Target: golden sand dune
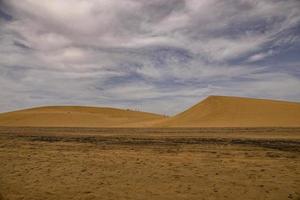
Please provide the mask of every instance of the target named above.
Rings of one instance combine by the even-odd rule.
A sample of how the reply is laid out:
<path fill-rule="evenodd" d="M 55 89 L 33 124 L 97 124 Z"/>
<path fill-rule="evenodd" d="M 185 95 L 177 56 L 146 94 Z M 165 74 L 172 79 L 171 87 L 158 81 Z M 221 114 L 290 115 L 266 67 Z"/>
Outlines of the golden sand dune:
<path fill-rule="evenodd" d="M 35 108 L 0 114 L 0 126 L 22 126 L 45 127 L 154 127 L 245 127 L 300 127 L 300 103 L 296 103 L 281 101 L 267 100 L 236 97 L 216 96 L 211 96 L 187 110 L 173 117 L 166 117 L 157 114 L 110 108 L 70 106 L 55 106 Z"/>
<path fill-rule="evenodd" d="M 281 101 L 258 99 L 236 97 L 218 96 L 211 96 L 187 110 L 171 118 L 167 119 L 163 122 L 156 125 L 162 127 L 300 127 L 300 103 L 296 103 Z"/>
<path fill-rule="evenodd" d="M 74 106 L 51 106 L 49 107 L 41 107 L 11 112 L 0 114 L 0 126 L 20 126 L 43 127 L 138 127 L 149 126 L 157 120 L 163 119 L 166 117 L 156 114 L 111 108 L 88 107 Z"/>

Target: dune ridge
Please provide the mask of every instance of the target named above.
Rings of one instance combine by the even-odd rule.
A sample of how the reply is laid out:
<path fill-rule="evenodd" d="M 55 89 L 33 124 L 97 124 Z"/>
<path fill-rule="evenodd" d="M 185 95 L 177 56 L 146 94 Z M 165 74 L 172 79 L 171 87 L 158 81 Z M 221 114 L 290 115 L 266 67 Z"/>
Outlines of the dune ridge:
<path fill-rule="evenodd" d="M 156 125 L 162 127 L 300 127 L 300 103 L 291 102 L 274 100 L 259 99 L 227 96 L 209 96 L 204 100 L 183 112 Z"/>
<path fill-rule="evenodd" d="M 56 106 L 40 107 L 11 112 L 0 114 L 0 126 L 16 126 L 43 127 L 155 127 L 163 128 L 174 127 L 226 127 L 300 127 L 300 103 L 272 100 L 237 97 L 225 96 L 209 96 L 204 100 L 183 112 L 171 117 L 167 117 L 162 115 L 150 113 L 119 109 L 114 108 L 98 107 L 72 106 Z"/>
<path fill-rule="evenodd" d="M 0 126 L 18 126 L 41 127 L 137 127 L 150 126 L 154 121 L 164 119 L 165 117 L 161 115 L 151 113 L 128 110 L 119 109 L 115 108 L 101 107 L 71 106 L 48 106 L 46 107 L 40 107 L 5 113 L 0 114 Z"/>

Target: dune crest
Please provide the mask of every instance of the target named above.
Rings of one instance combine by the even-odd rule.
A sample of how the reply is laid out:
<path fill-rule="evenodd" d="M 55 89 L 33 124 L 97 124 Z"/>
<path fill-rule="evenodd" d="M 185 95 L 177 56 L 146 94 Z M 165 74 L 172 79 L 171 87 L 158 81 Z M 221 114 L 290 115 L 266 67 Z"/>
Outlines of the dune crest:
<path fill-rule="evenodd" d="M 127 110 L 113 108 L 95 107 L 73 106 L 51 106 L 47 107 L 40 107 L 5 113 L 0 114 L 0 126 L 18 126 L 41 127 L 138 127 L 149 126 L 157 120 L 165 119 L 165 117 L 161 115 L 150 113 Z"/>
<path fill-rule="evenodd" d="M 18 126 L 41 127 L 163 127 L 247 127 L 300 127 L 300 103 L 281 101 L 238 97 L 220 96 L 209 96 L 204 100 L 181 113 L 172 117 L 166 117 L 161 115 L 150 113 L 127 110 L 113 108 L 74 106 L 57 106 L 41 107 L 11 112 L 0 114 L 0 126 Z"/>
<path fill-rule="evenodd" d="M 156 125 L 158 126 L 165 127 L 300 127 L 300 103 L 297 103 L 282 101 L 259 99 L 237 97 L 223 96 L 209 96 L 204 100 L 183 112 Z"/>

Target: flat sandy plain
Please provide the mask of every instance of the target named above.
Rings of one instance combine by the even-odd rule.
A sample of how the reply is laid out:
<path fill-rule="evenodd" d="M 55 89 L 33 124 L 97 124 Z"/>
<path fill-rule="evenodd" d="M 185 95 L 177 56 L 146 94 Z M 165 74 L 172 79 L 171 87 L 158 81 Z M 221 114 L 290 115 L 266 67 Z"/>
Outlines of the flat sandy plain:
<path fill-rule="evenodd" d="M 300 199 L 300 128 L 208 128 L 188 129 L 170 128 L 166 129 L 118 128 L 42 128 L 0 127 L 0 199 L 8 200 L 23 199 L 27 200 L 44 199 L 158 199 L 253 199 L 257 200 L 274 199 L 282 200 L 287 199 Z"/>

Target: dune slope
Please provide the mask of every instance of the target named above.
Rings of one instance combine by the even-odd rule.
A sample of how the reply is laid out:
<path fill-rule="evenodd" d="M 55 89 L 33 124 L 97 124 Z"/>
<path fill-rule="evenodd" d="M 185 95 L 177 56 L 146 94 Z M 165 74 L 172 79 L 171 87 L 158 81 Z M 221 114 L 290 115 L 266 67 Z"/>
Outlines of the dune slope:
<path fill-rule="evenodd" d="M 41 107 L 0 114 L 0 126 L 18 126 L 41 127 L 300 127 L 300 103 L 259 99 L 221 96 L 211 96 L 200 102 L 189 109 L 173 117 L 166 117 L 161 115 L 150 113 L 111 108 L 72 106 L 57 106 Z"/>
<path fill-rule="evenodd" d="M 149 126 L 153 123 L 158 120 L 164 119 L 166 117 L 159 115 L 150 113 L 110 108 L 89 107 L 73 106 L 52 106 L 48 107 L 42 107 L 23 110 L 12 112 L 4 113 L 0 114 L 0 126 L 19 126 L 42 127 L 138 127 Z"/>
<path fill-rule="evenodd" d="M 296 103 L 280 101 L 235 97 L 216 96 L 211 96 L 187 110 L 171 118 L 167 119 L 163 122 L 157 124 L 156 126 L 163 127 L 300 127 L 300 103 Z"/>

